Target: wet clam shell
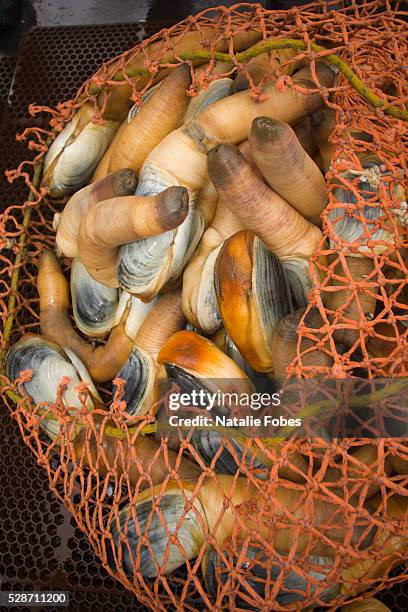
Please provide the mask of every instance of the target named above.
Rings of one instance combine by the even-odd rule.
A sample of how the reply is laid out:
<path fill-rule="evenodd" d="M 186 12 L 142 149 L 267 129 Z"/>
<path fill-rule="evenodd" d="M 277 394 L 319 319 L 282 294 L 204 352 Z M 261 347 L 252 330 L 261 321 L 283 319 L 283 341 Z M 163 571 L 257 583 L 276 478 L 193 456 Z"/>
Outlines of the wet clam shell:
<path fill-rule="evenodd" d="M 135 346 L 130 353 L 128 358 L 125 364 L 114 378 L 119 378 L 125 380 L 124 393 L 122 399 L 126 404 L 126 412 L 133 417 L 146 414 L 152 406 L 154 395 L 154 385 L 156 373 L 156 368 L 155 363 L 151 355 Z M 116 389 L 115 383 L 113 386 L 113 393 Z"/>
<path fill-rule="evenodd" d="M 157 576 L 159 567 L 164 574 L 170 573 L 185 563 L 187 559 L 194 559 L 199 552 L 204 539 L 202 524 L 194 508 L 187 510 L 186 503 L 186 498 L 182 491 L 175 490 L 170 492 L 166 491 L 155 503 L 158 509 L 153 508 L 153 501 L 151 497 L 137 503 L 135 507 L 128 506 L 123 509 L 110 525 L 112 540 L 106 542 L 106 546 L 109 566 L 115 571 L 118 564 L 112 549 L 113 545 L 117 559 L 121 550 L 121 563 L 124 573 L 132 580 L 135 571 L 140 571 L 144 578 L 153 578 Z M 175 534 L 180 544 L 170 543 L 170 536 Z M 149 546 L 141 542 L 142 535 L 147 535 Z M 166 550 L 169 550 L 168 559 L 164 562 Z"/>
<path fill-rule="evenodd" d="M 44 169 L 44 176 L 46 180 L 46 184 L 51 190 L 51 195 L 58 196 L 73 192 L 86 184 L 90 179 L 95 169 L 108 147 L 119 125 L 116 121 L 107 121 L 103 124 L 95 124 L 90 120 L 74 139 L 74 134 L 77 129 L 78 118 L 79 112 L 67 125 L 54 142 L 47 154 Z"/>
<path fill-rule="evenodd" d="M 282 266 L 286 274 L 292 299 L 293 306 L 295 310 L 306 307 L 308 303 L 308 294 L 312 288 L 312 280 L 310 276 L 308 260 L 300 257 L 287 257 L 281 259 Z"/>
<path fill-rule="evenodd" d="M 246 449 L 235 439 L 233 435 L 229 435 L 228 439 L 233 449 L 233 454 L 229 449 L 228 445 L 224 446 L 223 450 L 219 453 L 220 448 L 226 443 L 222 441 L 224 437 L 220 432 L 206 429 L 195 430 L 191 437 L 191 443 L 199 454 L 207 466 L 213 465 L 218 473 L 234 475 L 245 465 L 247 469 L 258 471 L 257 477 L 263 478 L 267 477 L 266 467 L 260 461 L 253 457 L 250 451 Z M 214 465 L 214 459 L 217 455 L 217 458 Z M 235 459 L 234 454 L 236 455 L 237 459 Z"/>
<path fill-rule="evenodd" d="M 307 577 L 302 576 L 301 571 L 297 572 L 289 567 L 288 561 L 283 565 L 283 560 L 277 557 L 271 561 L 270 556 L 253 546 L 248 546 L 244 555 L 245 562 L 239 562 L 235 554 L 232 561 L 237 573 L 243 578 L 238 583 L 240 593 L 252 598 L 250 592 L 245 588 L 244 581 L 262 598 L 267 600 L 266 584 L 268 581 L 271 590 L 274 582 L 278 580 L 282 581 L 282 586 L 275 600 L 281 607 L 308 599 L 312 593 L 316 591 L 316 582 L 326 581 L 328 573 L 332 565 L 332 560 L 327 558 L 314 556 L 310 557 L 311 569 L 306 573 Z M 209 547 L 203 557 L 202 568 L 206 588 L 213 601 L 217 599 L 218 588 L 224 586 L 231 575 L 221 556 L 213 547 Z M 319 597 L 324 601 L 328 601 L 337 595 L 339 590 L 338 584 L 323 590 Z M 250 607 L 247 601 L 238 595 L 235 603 L 239 607 L 249 609 Z M 322 571 L 317 570 L 318 566 L 322 566 Z M 226 551 L 227 559 L 229 556 L 228 551 Z M 308 580 L 309 575 L 312 580 Z"/>
<path fill-rule="evenodd" d="M 277 256 L 267 249 L 261 240 L 251 232 L 244 230 L 235 234 L 225 242 L 216 262 L 215 286 L 219 307 L 226 331 L 234 342 L 244 358 L 256 371 L 268 372 L 273 370 L 273 355 L 271 349 L 271 342 L 275 328 L 281 318 L 293 310 L 288 282 L 281 263 Z"/>
<path fill-rule="evenodd" d="M 214 282 L 215 267 L 217 258 L 222 246 L 222 244 L 210 253 L 206 260 L 202 270 L 197 298 L 197 304 L 196 308 L 198 324 L 205 334 L 210 334 L 215 333 L 222 325 L 222 319 L 219 311 Z"/>
<path fill-rule="evenodd" d="M 139 330 L 144 320 L 155 304 L 157 300 L 155 299 L 147 303 L 143 302 L 138 298 L 125 291 L 122 291 L 117 309 L 114 317 L 113 326 L 118 325 L 127 308 L 130 307 L 126 318 L 125 329 L 126 336 L 130 339 L 134 341 Z"/>
<path fill-rule="evenodd" d="M 75 131 L 77 130 L 79 121 L 79 113 L 75 113 L 74 117 L 66 124 L 64 128 L 56 137 L 50 146 L 45 156 L 44 163 L 44 174 L 46 174 L 51 165 L 62 153 L 66 146 L 68 146 L 73 140 Z"/>
<path fill-rule="evenodd" d="M 392 236 L 387 229 L 381 227 L 381 218 L 385 217 L 384 208 L 381 204 L 380 188 L 370 182 L 366 176 L 362 176 L 355 182 L 356 176 L 351 172 L 346 171 L 343 176 L 354 183 L 356 189 L 363 199 L 371 203 L 363 206 L 360 205 L 354 193 L 346 187 L 338 187 L 334 190 L 333 194 L 338 201 L 345 204 L 345 207 L 339 206 L 329 211 L 329 219 L 332 224 L 335 235 L 348 243 L 354 243 L 360 252 L 373 251 L 380 254 L 387 248 L 385 245 L 367 246 L 366 242 L 386 241 L 393 242 Z M 371 156 L 362 161 L 362 167 L 367 170 L 376 170 L 377 177 L 381 177 L 384 173 L 379 162 Z M 337 245 L 335 241 L 330 240 L 330 247 L 336 249 Z M 354 214 L 349 214 L 351 209 Z M 353 208 L 354 203 L 358 206 Z M 366 231 L 370 233 L 369 238 Z M 378 201 L 378 206 L 374 203 Z"/>
<path fill-rule="evenodd" d="M 117 289 L 110 288 L 95 280 L 90 276 L 86 269 L 77 258 L 72 264 L 70 285 L 73 311 L 75 322 L 82 333 L 93 338 L 100 338 L 107 334 L 112 328 L 119 301 L 119 295 Z"/>
<path fill-rule="evenodd" d="M 204 230 L 204 224 L 200 214 L 196 209 L 196 198 L 190 195 L 189 206 L 189 212 L 186 218 L 178 228 L 164 233 L 122 246 L 119 251 L 117 278 L 121 287 L 128 292 L 147 300 L 151 300 L 168 281 L 180 275 L 190 253 L 199 241 Z M 136 192 L 137 195 L 154 195 L 163 191 L 171 186 L 179 186 L 179 182 L 167 173 L 162 172 L 160 168 L 152 163 L 143 167 Z"/>
<path fill-rule="evenodd" d="M 195 118 L 208 107 L 219 100 L 229 96 L 231 92 L 233 81 L 232 79 L 226 77 L 212 81 L 206 90 L 201 92 L 191 100 L 184 118 L 184 123 L 187 123 Z"/>
<path fill-rule="evenodd" d="M 23 336 L 9 351 L 6 358 L 6 364 L 7 374 L 11 381 L 16 380 L 22 371 L 32 370 L 32 379 L 23 384 L 25 390 L 35 404 L 44 403 L 55 403 L 57 396 L 58 385 L 63 377 L 69 377 L 69 382 L 62 396 L 63 405 L 74 408 L 83 409 L 76 388 L 81 381 L 87 382 L 91 395 L 100 401 L 99 396 L 85 367 L 76 355 L 68 349 L 64 350 L 57 345 L 38 335 Z M 53 440 L 59 432 L 59 423 L 50 419 L 45 419 L 41 422 L 41 426 Z M 93 407 L 93 400 L 89 396 L 86 403 L 90 411 Z"/>
<path fill-rule="evenodd" d="M 164 82 L 162 81 L 151 87 L 144 93 L 141 100 L 142 105 L 146 103 L 152 95 L 158 88 Z M 127 123 L 130 123 L 138 114 L 142 106 L 135 103 L 129 111 L 127 118 Z"/>

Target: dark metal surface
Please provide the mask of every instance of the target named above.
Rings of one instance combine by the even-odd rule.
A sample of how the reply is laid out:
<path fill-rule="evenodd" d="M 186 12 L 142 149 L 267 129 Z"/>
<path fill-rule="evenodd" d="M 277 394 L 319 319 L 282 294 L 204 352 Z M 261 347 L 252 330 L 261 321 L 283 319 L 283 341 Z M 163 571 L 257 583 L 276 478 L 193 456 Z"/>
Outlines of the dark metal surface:
<path fill-rule="evenodd" d="M 71 592 L 71 604 L 69 609 L 75 612 L 98 611 L 105 612 L 144 609 L 131 594 L 105 572 L 92 551 L 86 537 L 79 531 L 65 508 L 49 491 L 45 472 L 36 464 L 30 451 L 22 442 L 16 425 L 3 407 L 0 411 L 0 458 L 0 589 L 5 590 L 38 589 L 63 589 Z M 53 105 L 72 96 L 80 84 L 105 60 L 136 44 L 145 34 L 149 35 L 162 26 L 150 22 L 148 26 L 137 24 L 102 26 L 45 28 L 34 28 L 26 37 L 14 72 L 16 61 L 12 58 L 1 58 L 0 64 L 0 205 L 2 209 L 13 203 L 25 201 L 26 195 L 23 181 L 10 185 L 2 174 L 5 168 L 13 168 L 28 155 L 25 145 L 15 140 L 15 135 L 34 122 L 27 114 L 28 103 Z M 395 612 L 408 610 L 408 597 L 402 584 L 397 584 L 393 589 L 381 595 L 381 599 Z M 39 126 L 46 118 L 37 118 Z"/>

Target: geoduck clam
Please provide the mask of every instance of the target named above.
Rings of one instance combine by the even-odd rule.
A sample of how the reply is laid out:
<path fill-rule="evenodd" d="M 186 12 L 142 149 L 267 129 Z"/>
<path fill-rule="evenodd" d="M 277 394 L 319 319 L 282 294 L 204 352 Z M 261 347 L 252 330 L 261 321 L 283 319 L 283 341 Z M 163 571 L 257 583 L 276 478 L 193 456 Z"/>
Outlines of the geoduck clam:
<path fill-rule="evenodd" d="M 65 349 L 41 336 L 33 334 L 27 334 L 11 347 L 6 356 L 6 368 L 9 379 L 14 382 L 23 371 L 31 370 L 32 374 L 31 379 L 23 383 L 24 389 L 35 404 L 43 403 L 54 404 L 57 400 L 57 390 L 63 378 L 66 384 L 61 397 L 63 405 L 72 408 L 72 412 L 82 410 L 82 404 L 78 394 L 77 387 L 81 381 L 86 383 L 89 390 L 89 395 L 86 401 L 87 410 L 91 411 L 94 406 L 94 401 L 101 402 L 99 395 L 84 365 L 72 351 Z M 58 421 L 46 418 L 41 420 L 40 426 L 52 440 L 58 436 L 60 430 Z"/>
<path fill-rule="evenodd" d="M 92 103 L 88 102 L 81 107 L 54 140 L 45 157 L 42 185 L 48 188 L 52 197 L 61 197 L 80 188 L 89 181 L 99 161 L 105 153 L 119 126 L 119 121 L 107 120 L 97 124 L 92 121 L 94 110 Z"/>
<path fill-rule="evenodd" d="M 143 245 L 126 245 L 121 249 L 118 275 L 120 286 L 144 299 L 150 299 L 186 264 L 185 255 L 192 231 L 197 234 L 198 240 L 205 228 L 203 214 L 195 204 L 199 193 L 207 177 L 207 166 L 206 153 L 211 143 L 222 141 L 238 143 L 246 139 L 252 120 L 261 112 L 270 113 L 277 118 L 288 121 L 296 121 L 321 104 L 321 93 L 300 94 L 296 91 L 287 89 L 285 93 L 279 92 L 276 83 L 271 83 L 266 87 L 268 95 L 263 103 L 255 103 L 252 99 L 249 91 L 240 92 L 217 101 L 209 106 L 193 120 L 170 133 L 151 151 L 141 170 L 137 192 L 140 195 L 156 194 L 170 185 L 183 186 L 188 189 L 190 198 L 190 213 L 185 222 L 177 232 L 180 249 L 173 253 L 171 248 L 176 239 L 174 234 L 166 235 L 159 240 L 154 237 Z M 331 84 L 335 75 L 330 69 L 319 64 L 317 69 L 323 84 Z M 302 69 L 295 75 L 294 80 L 301 85 L 312 85 L 309 69 Z M 148 254 L 153 253 L 147 266 L 142 265 Z M 303 239 L 306 227 L 301 227 Z"/>
<path fill-rule="evenodd" d="M 332 566 L 331 558 L 312 556 L 308 560 L 303 559 L 299 562 L 294 561 L 296 569 L 291 569 L 287 560 L 277 555 L 273 558 L 269 552 L 254 545 L 248 545 L 244 553 L 239 543 L 233 553 L 225 550 L 225 557 L 212 546 L 208 547 L 202 560 L 201 567 L 207 591 L 213 601 L 217 601 L 220 591 L 230 577 L 229 564 L 231 564 L 239 577 L 237 581 L 238 592 L 235 605 L 241 608 L 254 610 L 254 605 L 248 602 L 254 599 L 246 585 L 258 595 L 266 603 L 270 597 L 280 606 L 285 606 L 306 600 L 311 597 L 314 592 L 318 591 L 320 600 L 327 601 L 339 593 L 339 586 L 335 585 L 324 588 L 328 580 L 328 575 Z M 281 586 L 276 596 L 272 598 L 272 590 L 274 585 L 278 580 Z M 319 587 L 320 582 L 324 584 L 323 588 Z"/>
<path fill-rule="evenodd" d="M 143 319 L 140 323 L 137 333 L 133 331 L 132 338 L 134 343 L 125 364 L 116 374 L 115 379 L 125 380 L 124 393 L 122 400 L 126 402 L 126 411 L 128 415 L 128 422 L 132 422 L 138 417 L 146 414 L 153 409 L 157 411 L 158 405 L 155 401 L 157 395 L 155 385 L 160 369 L 156 362 L 157 356 L 163 344 L 178 331 L 182 330 L 185 322 L 181 307 L 181 292 L 175 291 L 163 295 L 145 310 Z M 116 389 L 115 381 L 112 388 Z"/>
<path fill-rule="evenodd" d="M 268 250 L 259 238 L 249 231 L 243 230 L 225 241 L 217 260 L 215 276 L 215 287 L 220 313 L 226 330 L 247 362 L 256 370 L 262 372 L 269 372 L 273 370 L 273 354 L 271 350 L 271 342 L 275 328 L 280 319 L 292 311 L 291 295 L 284 270 L 278 257 Z"/>
<path fill-rule="evenodd" d="M 79 330 L 86 335 L 92 338 L 100 338 L 109 333 L 113 326 L 119 302 L 118 289 L 110 288 L 94 280 L 80 261 L 77 259 L 72 262 L 70 282 L 72 306 L 75 322 Z"/>
<path fill-rule="evenodd" d="M 111 536 L 105 540 L 109 566 L 114 570 L 119 566 L 131 581 L 138 571 L 146 579 L 168 574 L 199 555 L 211 535 L 215 544 L 219 547 L 239 528 L 240 536 L 247 537 L 252 530 L 272 545 L 278 554 L 302 554 L 306 551 L 314 556 L 331 558 L 336 555 L 338 544 L 344 541 L 351 528 L 351 541 L 362 550 L 370 545 L 376 530 L 371 519 L 361 513 L 351 522 L 346 520 L 344 508 L 338 504 L 315 499 L 312 508 L 308 506 L 303 492 L 276 487 L 272 500 L 266 501 L 265 494 L 246 479 L 221 474 L 213 478 L 202 481 L 199 488 L 194 481 L 168 481 L 143 492 L 112 519 L 110 526 Z M 274 513 L 288 526 L 276 527 L 267 520 L 265 504 L 274 508 Z M 305 522 L 305 509 L 309 526 L 300 532 L 290 527 L 300 521 Z M 253 519 L 246 512 L 244 517 L 242 511 L 250 502 Z M 332 524 L 328 528 L 327 523 L 331 518 Z M 337 521 L 333 527 L 333 516 Z"/>
<path fill-rule="evenodd" d="M 57 230 L 56 237 L 56 249 L 67 257 L 77 258 L 79 256 L 78 243 L 78 238 L 80 223 L 82 218 L 91 207 L 99 201 L 106 200 L 120 196 L 124 196 L 131 195 L 136 188 L 137 182 L 135 173 L 129 169 L 122 169 L 118 171 L 109 174 L 103 178 L 81 189 L 71 196 L 61 213 L 57 213 L 54 217 L 54 224 Z"/>

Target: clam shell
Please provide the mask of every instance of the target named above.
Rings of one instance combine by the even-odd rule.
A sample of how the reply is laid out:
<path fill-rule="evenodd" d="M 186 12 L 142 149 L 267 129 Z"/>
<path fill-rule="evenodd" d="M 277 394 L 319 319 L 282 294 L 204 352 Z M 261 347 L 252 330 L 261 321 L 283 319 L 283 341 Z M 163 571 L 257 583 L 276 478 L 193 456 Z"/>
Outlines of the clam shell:
<path fill-rule="evenodd" d="M 204 230 L 204 226 L 199 213 L 196 210 L 196 197 L 190 197 L 189 204 L 189 212 L 186 218 L 178 228 L 164 233 L 122 246 L 119 251 L 117 276 L 121 287 L 130 293 L 150 300 L 169 280 L 177 277 L 181 272 L 187 260 L 189 253 L 194 249 Z M 144 165 L 140 176 L 138 186 L 136 190 L 136 195 L 154 195 L 163 191 L 171 186 L 179 186 L 178 181 L 154 164 Z"/>
<path fill-rule="evenodd" d="M 66 144 L 63 149 L 59 151 L 59 158 L 56 162 L 49 185 L 51 189 L 62 194 L 75 191 L 86 184 L 90 179 L 96 167 L 110 143 L 116 131 L 118 124 L 113 121 L 106 121 L 105 124 L 96 124 L 89 122 L 78 135 L 73 142 Z M 61 147 L 62 139 L 58 146 Z"/>
<path fill-rule="evenodd" d="M 94 338 L 98 338 L 102 337 L 109 332 L 112 328 L 119 300 L 118 295 L 118 290 L 106 286 L 93 279 L 80 261 L 77 259 L 73 261 L 71 272 L 71 292 L 73 312 L 75 321 L 80 331 L 86 335 Z"/>
<path fill-rule="evenodd" d="M 195 250 L 205 230 L 205 220 L 203 214 L 196 206 L 196 200 L 190 198 L 189 205 L 189 212 L 187 217 L 181 225 L 174 232 L 175 235 L 174 240 L 173 257 L 172 261 L 170 281 L 178 278 L 183 271 L 192 254 Z"/>
<path fill-rule="evenodd" d="M 161 281 L 164 277 L 167 281 L 168 275 L 168 271 L 170 267 L 169 252 L 172 247 L 174 239 L 174 231 L 169 231 L 162 234 L 125 245 L 120 247 L 119 254 L 117 276 L 120 285 L 124 290 L 141 297 L 150 297 L 156 293 L 156 287 L 159 285 L 163 286 L 166 283 Z"/>
<path fill-rule="evenodd" d="M 214 278 L 215 266 L 218 255 L 222 247 L 222 243 L 220 246 L 213 250 L 207 258 L 202 270 L 199 288 L 197 296 L 197 303 L 196 307 L 197 319 L 200 327 L 204 333 L 209 334 L 215 333 L 222 325 L 222 319 L 219 311 L 216 293 L 214 283 Z"/>
<path fill-rule="evenodd" d="M 292 302 L 289 287 L 279 259 L 271 253 L 259 238 L 256 238 L 254 244 L 254 262 L 252 284 L 256 306 L 265 331 L 265 337 L 271 337 L 276 325 L 281 318 L 293 310 Z"/>
<path fill-rule="evenodd" d="M 71 408 L 83 409 L 76 388 L 80 381 L 89 383 L 90 391 L 96 398 L 100 399 L 98 394 L 84 365 L 71 351 L 64 352 L 59 346 L 38 335 L 24 337 L 13 346 L 9 351 L 6 358 L 7 375 L 13 382 L 23 370 L 32 370 L 32 379 L 24 383 L 24 389 L 31 398 L 34 404 L 45 403 L 54 404 L 57 397 L 58 385 L 63 377 L 68 377 L 70 380 L 62 396 L 63 404 Z M 59 423 L 50 419 L 46 419 L 41 422 L 41 428 L 53 439 L 59 434 Z M 93 407 L 93 402 L 88 396 L 87 406 L 90 411 Z"/>
<path fill-rule="evenodd" d="M 118 325 L 126 309 L 129 304 L 129 311 L 126 319 L 125 328 L 125 332 L 128 338 L 134 341 L 139 330 L 145 318 L 155 304 L 157 300 L 155 299 L 148 303 L 143 302 L 138 298 L 125 291 L 122 291 L 117 309 L 115 315 L 113 325 L 114 326 Z"/>
<path fill-rule="evenodd" d="M 162 81 L 151 87 L 144 93 L 141 100 L 142 104 L 142 105 L 146 103 L 152 95 L 163 82 L 164 81 Z M 138 114 L 141 108 L 141 106 L 140 106 L 135 103 L 131 108 L 129 111 L 127 118 L 127 123 L 130 123 Z"/>
<path fill-rule="evenodd" d="M 280 261 L 253 232 L 241 230 L 225 241 L 216 262 L 215 283 L 218 304 L 225 328 L 246 361 L 256 370 L 262 372 L 269 372 L 273 370 L 273 354 L 271 348 L 272 337 L 277 324 L 282 317 L 292 311 L 292 302 L 287 279 Z"/>
<path fill-rule="evenodd" d="M 347 205 L 347 208 L 339 206 L 329 211 L 329 218 L 332 224 L 336 236 L 348 242 L 357 244 L 360 252 L 374 251 L 379 254 L 388 248 L 384 245 L 366 246 L 366 241 L 393 241 L 389 231 L 380 227 L 380 219 L 385 216 L 384 209 L 379 205 L 368 204 L 361 207 L 357 205 L 353 211 L 353 215 L 349 215 L 350 206 L 358 202 L 356 196 L 347 187 L 339 187 L 334 190 L 334 195 L 337 200 Z M 363 176 L 357 181 L 356 188 L 364 200 L 376 202 L 381 199 L 379 188 L 373 185 Z M 362 162 L 363 169 L 377 169 L 378 176 L 383 174 L 378 163 L 370 160 Z M 357 178 L 352 173 L 346 171 L 343 176 L 349 180 Z M 335 249 L 337 246 L 335 241 L 330 240 L 330 247 Z M 370 234 L 368 238 L 365 223 Z"/>
<path fill-rule="evenodd" d="M 210 393 L 216 393 L 220 391 L 220 386 L 215 378 L 213 379 L 205 378 L 202 379 L 197 375 L 177 365 L 170 363 L 166 363 L 165 368 L 168 384 L 175 383 L 175 388 L 179 388 L 181 393 L 186 393 L 191 394 L 193 390 L 199 391 L 203 390 Z M 216 408 L 217 414 L 229 414 L 228 406 L 217 406 Z M 220 382 L 224 382 L 222 378 Z M 203 405 L 202 408 L 206 408 Z"/>
<path fill-rule="evenodd" d="M 271 559 L 269 555 L 256 547 L 248 546 L 243 556 L 244 562 L 240 561 L 235 554 L 232 561 L 238 575 L 242 576 L 242 581 L 238 582 L 240 593 L 251 597 L 250 593 L 243 584 L 244 580 L 262 599 L 267 599 L 265 588 L 267 581 L 271 590 L 275 581 L 282 580 L 282 586 L 275 600 L 281 607 L 308 599 L 312 593 L 316 590 L 315 581 L 321 581 L 326 580 L 332 565 L 332 560 L 324 557 L 310 556 L 311 569 L 307 572 L 303 569 L 303 564 L 299 566 L 299 572 L 289 568 L 289 564 L 278 557 Z M 214 601 L 217 597 L 218 588 L 226 584 L 230 574 L 222 558 L 214 548 L 210 546 L 203 559 L 202 567 L 206 589 Z M 328 601 L 337 595 L 339 590 L 338 584 L 323 591 L 320 597 L 323 601 Z M 236 601 L 236 606 L 248 609 L 250 605 L 238 595 Z M 315 580 L 309 580 L 302 575 L 302 570 Z M 322 566 L 322 571 L 317 570 L 317 566 Z"/>
<path fill-rule="evenodd" d="M 293 304 L 295 310 L 303 308 L 307 306 L 308 302 L 307 296 L 312 287 L 312 281 L 309 270 L 309 263 L 306 259 L 299 257 L 288 257 L 280 259 L 287 277 Z"/>
<path fill-rule="evenodd" d="M 184 123 L 187 123 L 195 118 L 209 106 L 221 99 L 222 99 L 230 95 L 233 81 L 232 79 L 225 77 L 226 78 L 221 78 L 211 82 L 209 86 L 205 91 L 201 91 L 197 96 L 191 99 L 186 113 L 184 119 Z"/>
<path fill-rule="evenodd" d="M 204 533 L 195 509 L 186 510 L 186 496 L 180 491 L 165 492 L 159 501 L 155 500 L 158 509 L 153 509 L 153 500 L 149 498 L 136 504 L 136 508 L 129 506 L 125 507 L 111 523 L 110 530 L 112 537 L 112 543 L 106 542 L 109 566 L 114 570 L 117 566 L 112 548 L 113 544 L 117 558 L 121 548 L 123 571 L 132 581 L 135 569 L 141 572 L 143 578 L 152 578 L 157 577 L 159 567 L 165 575 L 170 573 L 185 563 L 187 559 L 192 559 L 196 557 L 202 545 Z M 141 541 L 141 537 L 137 534 L 148 535 L 149 547 Z M 179 545 L 169 542 L 172 534 L 176 534 Z M 167 549 L 169 552 L 167 562 L 164 561 Z"/>
<path fill-rule="evenodd" d="M 259 477 L 267 478 L 266 468 L 257 458 L 252 458 L 251 453 L 247 448 L 245 452 L 245 459 L 243 458 L 244 448 L 232 435 L 227 436 L 230 442 L 238 459 L 238 464 L 227 445 L 219 455 L 219 450 L 221 446 L 222 448 L 224 435 L 219 432 L 206 429 L 200 429 L 193 432 L 191 439 L 191 443 L 199 454 L 207 466 L 213 465 L 214 461 L 214 457 L 218 454 L 215 464 L 215 468 L 218 473 L 235 475 L 243 464 L 249 469 L 254 470 L 260 470 Z"/>
<path fill-rule="evenodd" d="M 122 401 L 126 401 L 126 412 L 133 416 L 145 415 L 149 410 L 153 401 L 155 376 L 156 372 L 155 363 L 152 357 L 146 352 L 134 346 L 125 364 L 117 374 L 115 378 L 119 378 L 125 380 L 124 394 Z M 113 393 L 116 389 L 116 385 L 113 385 Z"/>
<path fill-rule="evenodd" d="M 64 129 L 60 132 L 52 143 L 47 152 L 44 159 L 44 175 L 50 166 L 57 158 L 63 152 L 64 148 L 70 144 L 72 140 L 74 132 L 77 128 L 79 120 L 79 113 L 75 113 L 73 117 L 66 125 Z"/>

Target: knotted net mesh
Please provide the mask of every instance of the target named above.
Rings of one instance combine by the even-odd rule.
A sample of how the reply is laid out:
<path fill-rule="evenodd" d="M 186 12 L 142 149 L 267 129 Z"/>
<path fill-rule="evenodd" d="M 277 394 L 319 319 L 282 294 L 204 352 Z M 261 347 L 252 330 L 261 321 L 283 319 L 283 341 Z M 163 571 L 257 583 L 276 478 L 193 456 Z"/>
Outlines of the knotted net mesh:
<path fill-rule="evenodd" d="M 64 501 L 108 570 L 151 609 L 305 609 L 310 606 L 334 607 L 364 592 L 364 597 L 407 576 L 403 566 L 408 548 L 407 497 L 408 450 L 403 438 L 379 437 L 342 437 L 330 439 L 291 436 L 278 443 L 259 438 L 245 440 L 239 451 L 229 436 L 221 436 L 220 446 L 207 466 L 187 435 L 176 446 L 167 436 L 155 436 L 154 411 L 127 425 L 122 381 L 99 390 L 104 403 L 89 414 L 87 406 L 89 391 L 84 383 L 77 388 L 83 411 L 70 412 L 61 399 L 68 382 L 61 380 L 56 404 L 33 407 L 23 388 L 29 372 L 13 384 L 2 375 L 2 394 L 26 442 L 48 474 L 51 489 Z M 236 47 L 236 37 L 255 32 L 254 42 L 271 38 L 301 40 L 305 47 L 275 69 L 279 87 L 305 91 L 285 73 L 290 62 L 308 62 L 315 85 L 334 114 L 329 137 L 332 161 L 326 174 L 329 203 L 323 214 L 323 241 L 309 264 L 313 281 L 308 308 L 298 328 L 298 355 L 286 372 L 300 380 L 323 376 L 335 380 L 357 377 L 403 379 L 407 373 L 407 221 L 406 122 L 386 112 L 391 107 L 406 110 L 408 54 L 406 16 L 398 2 L 373 1 L 364 3 L 318 2 L 288 11 L 268 11 L 254 4 L 208 10 L 156 35 L 103 66 L 78 92 L 76 98 L 52 108 L 30 106 L 30 114 L 50 113 L 49 130 L 32 127 L 16 137 L 26 141 L 31 156 L 8 174 L 9 180 L 25 180 L 29 196 L 25 203 L 11 203 L 1 216 L 1 273 L 2 351 L 28 332 L 39 332 L 38 296 L 35 289 L 38 257 L 43 247 L 54 247 L 53 215 L 62 210 L 66 201 L 51 199 L 40 183 L 41 163 L 51 141 L 78 108 L 89 100 L 94 104 L 96 123 L 109 118 L 111 96 L 122 89 L 138 103 L 160 71 L 187 61 L 191 64 L 191 95 L 195 96 L 198 86 L 212 81 L 216 54 L 220 49 L 232 56 L 232 69 L 248 78 L 254 101 L 262 99 L 264 82 L 254 84 Z M 334 55 L 345 62 L 382 105 L 376 106 L 339 70 L 334 87 L 327 89 L 320 84 L 315 70 L 317 59 Z M 184 41 L 189 52 L 210 52 L 209 69 L 197 75 L 193 63 L 177 51 Z M 236 473 L 219 474 L 216 464 L 225 451 L 235 459 Z M 310 363 L 310 353 L 324 350 L 332 365 L 317 369 Z M 54 418 L 59 432 L 52 444 L 40 428 L 46 419 Z M 307 326 L 307 313 L 317 307 L 321 318 L 321 328 Z M 355 238 L 343 228 L 353 220 L 365 230 Z M 380 395 L 375 408 L 391 409 Z M 361 164 L 362 156 L 375 160 L 375 167 Z"/>

